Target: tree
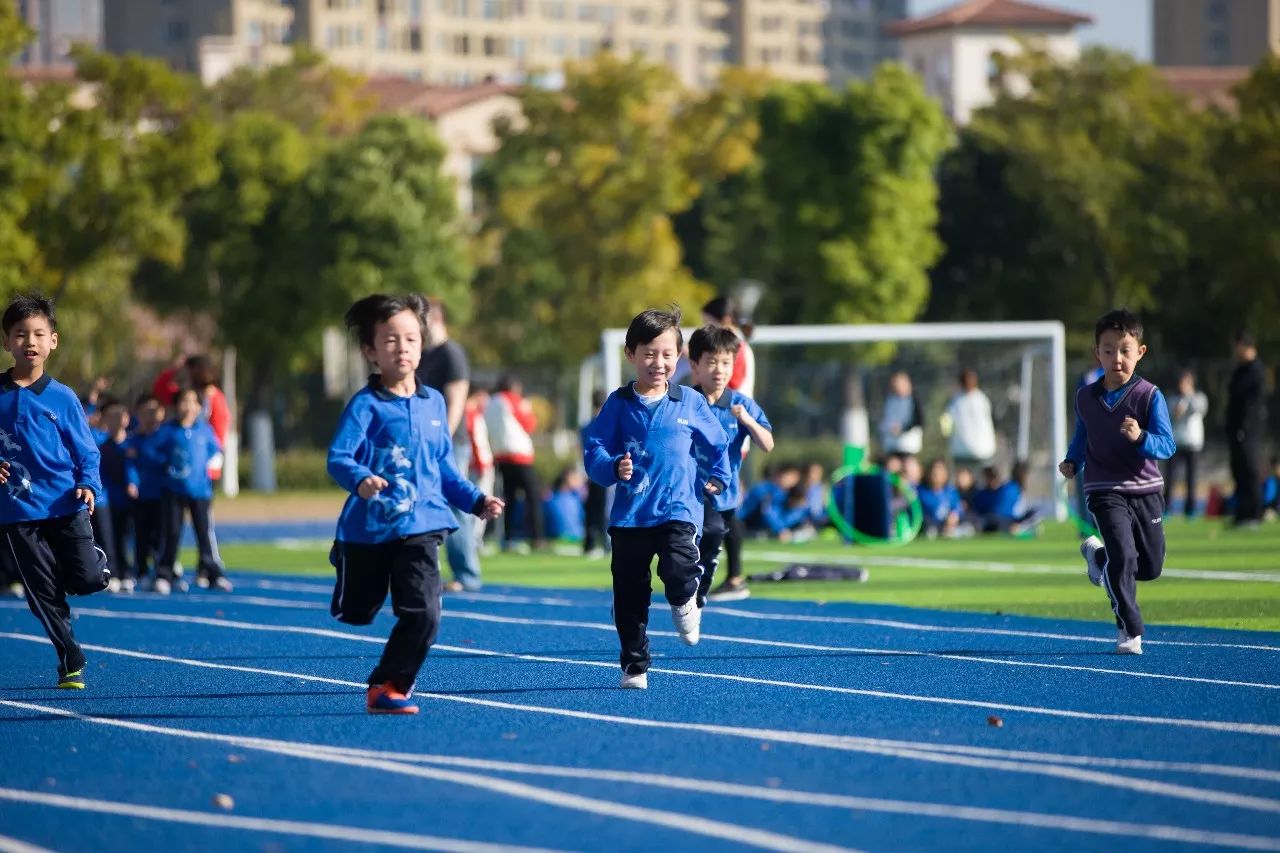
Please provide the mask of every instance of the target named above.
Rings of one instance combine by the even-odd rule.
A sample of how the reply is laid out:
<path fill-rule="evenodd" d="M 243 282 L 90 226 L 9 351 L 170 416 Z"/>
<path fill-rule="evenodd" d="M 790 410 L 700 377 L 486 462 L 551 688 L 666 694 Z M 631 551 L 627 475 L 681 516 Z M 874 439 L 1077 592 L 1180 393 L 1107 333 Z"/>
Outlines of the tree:
<path fill-rule="evenodd" d="M 940 109 L 926 97 L 917 79 L 903 68 L 886 63 L 868 82 L 858 82 L 839 92 L 814 84 L 776 83 L 759 103 L 758 160 L 735 178 L 710 188 L 702 200 L 706 241 L 703 260 L 709 279 L 724 288 L 740 278 L 761 279 L 768 286 L 761 311 L 773 322 L 889 322 L 915 319 L 929 295 L 926 271 L 941 249 L 932 230 L 936 219 L 934 170 L 950 136 Z"/>
<path fill-rule="evenodd" d="M 642 309 L 677 301 L 686 307 L 699 304 L 710 292 L 685 270 L 670 217 L 690 206 L 704 184 L 743 168 L 750 158 L 754 123 L 735 86 L 723 87 L 701 97 L 684 92 L 669 69 L 603 53 L 588 63 L 570 66 L 562 93 L 528 88 L 520 94 L 523 119 L 498 125 L 500 146 L 478 180 L 485 219 L 480 239 L 483 266 L 476 284 L 477 300 L 485 306 L 486 340 L 479 342 L 481 355 L 505 361 L 575 362 L 596 349 L 602 327 L 623 324 Z"/>
<path fill-rule="evenodd" d="M 1099 48 L 1087 49 L 1075 63 L 1066 64 L 1030 47 L 1019 56 L 1001 60 L 1002 87 L 995 103 L 975 114 L 971 127 L 972 147 L 999 161 L 1001 186 L 1013 196 L 998 208 L 1033 211 L 1042 231 L 1031 244 L 1012 246 L 997 274 L 1008 278 L 997 289 L 1002 310 L 1012 310 L 1011 316 L 1049 316 L 1061 318 L 1074 328 L 1090 327 L 1095 316 L 1110 306 L 1126 305 L 1137 310 L 1155 305 L 1157 283 L 1185 267 L 1192 251 L 1192 234 L 1187 225 L 1196 210 L 1213 203 L 1218 190 L 1207 167 L 1208 121 L 1168 88 L 1152 69 L 1125 55 Z M 1040 275 L 1040 292 L 1015 287 L 1015 281 L 1032 282 Z M 980 221 L 992 212 L 979 206 L 970 212 Z M 1009 278 L 1009 266 L 1022 268 Z M 974 276 L 992 275 L 975 269 Z"/>

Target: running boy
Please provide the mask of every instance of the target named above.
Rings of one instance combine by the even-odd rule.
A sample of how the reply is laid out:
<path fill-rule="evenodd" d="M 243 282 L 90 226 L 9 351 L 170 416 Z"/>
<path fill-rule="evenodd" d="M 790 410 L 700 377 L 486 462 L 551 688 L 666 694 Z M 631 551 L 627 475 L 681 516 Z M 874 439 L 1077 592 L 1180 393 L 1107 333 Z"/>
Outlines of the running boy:
<path fill-rule="evenodd" d="M 1091 536 L 1081 545 L 1091 583 L 1105 586 L 1118 626 L 1117 654 L 1142 654 L 1143 623 L 1136 596 L 1136 581 L 1152 581 L 1161 574 L 1165 552 L 1162 518 L 1164 509 L 1163 482 L 1158 461 L 1167 459 L 1176 451 L 1168 408 L 1160 390 L 1133 372 L 1148 348 L 1142 342 L 1143 328 L 1136 315 L 1119 308 L 1104 315 L 1095 326 L 1096 355 L 1105 372 L 1100 379 L 1079 389 L 1076 398 L 1076 432 L 1059 469 L 1070 480 L 1082 469 L 1087 504 L 1102 538 Z"/>
<path fill-rule="evenodd" d="M 328 454 L 328 470 L 337 483 L 350 493 L 339 519 L 331 559 L 338 573 L 330 611 L 341 622 L 358 625 L 371 624 L 390 590 L 396 621 L 379 662 L 369 677 L 366 706 L 368 713 L 415 714 L 419 708 L 410 701 L 418 673 L 438 632 L 441 590 L 438 550 L 446 535 L 458 528 L 450 504 L 487 520 L 500 516 L 504 503 L 483 493 L 456 469 L 444 398 L 438 391 L 417 382 L 415 372 L 421 359 L 427 304 L 420 296 L 390 296 L 378 294 L 357 301 L 345 315 L 346 326 L 356 332 L 364 356 L 379 370 L 346 406 Z"/>
<path fill-rule="evenodd" d="M 93 440 L 82 405 L 74 393 L 45 372 L 45 362 L 58 344 L 54 303 L 40 296 L 15 296 L 0 319 L 7 351 L 14 357 L 14 367 L 0 376 L 0 526 L 5 542 L 0 550 L 26 586 L 28 606 L 44 627 L 58 654 L 58 687 L 84 689 L 85 657 L 73 634 L 67 595 L 89 595 L 106 589 L 110 578 L 104 553 L 95 546 L 90 520 L 96 497 L 102 490 L 99 474 L 99 451 Z"/>
<path fill-rule="evenodd" d="M 148 452 L 164 460 L 166 477 L 163 504 L 163 547 L 157 566 L 156 592 L 166 595 L 177 578 L 175 570 L 185 518 L 189 513 L 197 541 L 198 551 L 197 585 L 202 588 L 215 588 L 229 593 L 234 588 L 224 572 L 212 526 L 213 481 L 210 475 L 210 461 L 222 453 L 222 447 L 212 428 L 202 415 L 203 403 L 195 388 L 184 388 L 176 394 L 175 403 L 177 417 L 160 428 Z"/>
<path fill-rule="evenodd" d="M 697 598 L 697 607 L 703 607 L 707 600 L 730 601 L 745 599 L 751 595 L 739 566 L 730 565 L 730 574 L 715 591 L 711 589 L 721 547 L 732 524 L 741 496 L 739 473 L 744 456 L 742 448 L 749 437 L 764 453 L 770 453 L 774 446 L 771 426 L 764 412 L 750 397 L 728 387 L 741 341 L 732 330 L 722 326 L 708 325 L 695 331 L 689 340 L 689 355 L 692 378 L 728 437 L 729 477 L 725 491 L 704 499 L 703 531 L 699 546 L 702 573 Z M 713 458 L 695 448 L 700 482 L 709 480 Z"/>
<path fill-rule="evenodd" d="M 611 512 L 612 564 L 615 626 L 621 643 L 622 688 L 646 689 L 650 655 L 646 633 L 652 589 L 650 567 L 655 555 L 676 629 L 685 645 L 695 645 L 699 639 L 701 611 L 696 600 L 702 572 L 697 544 L 703 519 L 703 496 L 723 493 L 730 481 L 727 436 L 702 395 L 670 382 L 683 344 L 679 311 L 647 310 L 631 320 L 625 339 L 625 355 L 635 370 L 636 380 L 612 392 L 585 434 L 584 461 L 589 477 L 602 486 L 618 485 Z M 706 481 L 699 478 L 693 447 L 713 461 Z"/>

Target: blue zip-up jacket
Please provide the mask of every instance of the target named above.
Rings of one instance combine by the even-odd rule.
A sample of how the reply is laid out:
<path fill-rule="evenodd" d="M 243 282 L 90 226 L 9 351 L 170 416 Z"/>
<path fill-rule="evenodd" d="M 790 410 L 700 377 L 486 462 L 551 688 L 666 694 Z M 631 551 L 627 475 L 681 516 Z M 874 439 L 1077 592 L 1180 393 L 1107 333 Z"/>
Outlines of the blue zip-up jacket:
<path fill-rule="evenodd" d="M 611 526 L 631 528 L 653 527 L 674 521 L 689 522 L 701 533 L 705 484 L 713 481 L 722 492 L 730 481 L 730 470 L 727 456 L 728 438 L 702 394 L 670 382 L 666 395 L 653 406 L 647 406 L 637 395 L 631 383 L 612 392 L 594 421 L 586 429 L 583 460 L 589 477 L 601 486 L 617 486 L 610 519 Z M 694 446 L 714 460 L 707 480 L 700 480 L 693 452 Z M 616 466 L 628 451 L 634 467 L 630 481 L 620 481 Z"/>
<path fill-rule="evenodd" d="M 923 486 L 918 489 L 917 494 L 922 506 L 922 511 L 926 519 L 940 524 L 945 523 L 952 512 L 961 512 L 962 508 L 961 498 L 956 488 L 949 483 L 936 490 Z"/>
<path fill-rule="evenodd" d="M 162 435 L 162 429 L 158 428 L 150 433 L 134 433 L 126 441 L 127 452 L 131 458 L 138 488 L 138 500 L 145 502 L 159 501 L 163 498 L 167 481 L 167 461 L 159 446 Z"/>
<path fill-rule="evenodd" d="M 86 505 L 75 497 L 75 489 L 88 488 L 97 497 L 103 493 L 99 472 L 100 453 L 93 439 L 80 400 L 68 387 L 56 381 L 47 373 L 29 387 L 18 386 L 7 371 L 0 375 L 0 459 L 9 464 L 9 480 L 0 490 L 0 525 L 70 516 L 84 509 Z"/>
<path fill-rule="evenodd" d="M 451 531 L 458 528 L 449 504 L 478 515 L 483 513 L 485 495 L 456 469 L 443 395 L 421 383 L 412 397 L 399 397 L 386 390 L 379 379 L 371 377 L 369 384 L 352 398 L 342 415 L 328 455 L 328 472 L 349 495 L 338 521 L 336 539 L 348 543 L 376 544 L 434 531 Z M 356 491 L 364 478 L 377 475 L 390 484 L 371 499 L 360 498 Z"/>
<path fill-rule="evenodd" d="M 184 497 L 199 500 L 212 500 L 214 485 L 208 474 L 208 461 L 223 450 L 210 424 L 201 418 L 197 420 L 188 428 L 175 421 L 164 423 L 156 432 L 152 441 L 145 444 L 149 461 L 163 465 L 163 490 Z"/>
<path fill-rule="evenodd" d="M 732 407 L 739 404 L 743 405 L 747 411 L 764 429 L 772 431 L 772 427 L 763 411 L 753 399 L 735 390 L 726 388 L 714 404 L 708 405 L 728 437 L 727 459 L 730 473 L 727 486 L 722 493 L 712 496 L 708 495 L 704 498 L 716 511 L 734 510 L 742 500 L 739 474 L 743 459 L 742 449 L 749 435 L 732 411 Z M 711 478 L 711 468 L 714 462 L 710 454 L 695 445 L 694 451 L 698 466 L 698 478 L 705 483 Z M 700 389 L 689 387 L 688 392 L 705 396 Z"/>

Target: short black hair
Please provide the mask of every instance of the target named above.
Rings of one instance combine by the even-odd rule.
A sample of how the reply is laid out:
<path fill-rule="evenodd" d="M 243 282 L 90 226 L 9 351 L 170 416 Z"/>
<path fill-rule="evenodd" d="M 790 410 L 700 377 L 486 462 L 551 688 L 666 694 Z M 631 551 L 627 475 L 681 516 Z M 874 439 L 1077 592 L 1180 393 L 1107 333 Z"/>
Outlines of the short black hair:
<path fill-rule="evenodd" d="M 1137 315 L 1125 308 L 1120 308 L 1109 311 L 1100 318 L 1095 325 L 1095 344 L 1099 342 L 1102 334 L 1108 331 L 1117 331 L 1123 335 L 1128 334 L 1133 336 L 1138 343 L 1142 343 L 1143 335 L 1143 326 Z"/>
<path fill-rule="evenodd" d="M 666 310 L 650 309 L 640 313 L 629 324 L 625 339 L 625 349 L 632 353 L 640 345 L 649 343 L 662 334 L 671 329 L 675 329 L 678 349 L 683 348 L 683 334 L 680 327 L 681 312 L 678 306 L 672 305 Z"/>
<path fill-rule="evenodd" d="M 518 386 L 523 388 L 522 382 L 516 374 L 508 372 L 501 375 L 495 385 L 495 393 L 503 393 L 512 391 Z"/>
<path fill-rule="evenodd" d="M 1239 328 L 1233 334 L 1233 343 L 1240 346 L 1249 347 L 1256 346 L 1256 338 L 1252 330 L 1245 328 Z M 8 328 L 6 325 L 6 333 Z"/>
<path fill-rule="evenodd" d="M 97 407 L 99 411 L 104 412 L 114 407 L 124 407 L 124 400 L 114 397 L 103 397 L 99 399 Z"/>
<path fill-rule="evenodd" d="M 737 313 L 735 304 L 727 296 L 717 296 L 702 306 L 702 313 L 720 320 L 726 317 L 735 318 Z"/>
<path fill-rule="evenodd" d="M 691 336 L 689 343 L 689 357 L 691 361 L 698 362 L 705 353 L 721 354 L 726 353 L 736 355 L 740 348 L 740 340 L 734 332 L 726 327 L 711 325 L 707 325 L 696 330 Z"/>
<path fill-rule="evenodd" d="M 56 331 L 57 327 L 54 301 L 39 294 L 18 294 L 12 298 L 7 307 L 0 322 L 3 332 L 7 336 L 12 328 L 19 322 L 28 318 L 38 316 L 44 316 L 48 321 L 51 330 Z"/>
<path fill-rule="evenodd" d="M 425 329 L 425 320 L 427 308 L 426 300 L 418 294 L 398 295 L 375 294 L 356 301 L 348 310 L 343 318 L 347 328 L 355 332 L 360 345 L 372 346 L 374 341 L 374 331 L 377 324 L 386 322 L 404 310 L 412 311 L 417 317 L 421 326 Z"/>
<path fill-rule="evenodd" d="M 135 400 L 134 405 L 135 410 L 151 402 L 155 402 L 163 408 L 163 405 L 157 396 L 152 393 L 149 392 L 140 394 Z"/>

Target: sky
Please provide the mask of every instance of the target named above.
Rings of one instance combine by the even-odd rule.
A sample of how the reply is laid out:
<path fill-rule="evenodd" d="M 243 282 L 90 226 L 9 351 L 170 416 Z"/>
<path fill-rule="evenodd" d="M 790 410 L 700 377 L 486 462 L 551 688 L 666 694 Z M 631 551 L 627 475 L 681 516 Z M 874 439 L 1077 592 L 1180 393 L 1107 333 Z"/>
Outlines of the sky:
<path fill-rule="evenodd" d="M 1095 24 L 1079 29 L 1081 44 L 1097 44 L 1126 51 L 1143 60 L 1150 61 L 1152 49 L 1151 16 L 1152 0 L 1046 0 L 1045 5 L 1083 13 L 1094 17 Z M 928 14 L 956 4 L 959 0 L 909 0 L 908 7 L 913 17 Z"/>

